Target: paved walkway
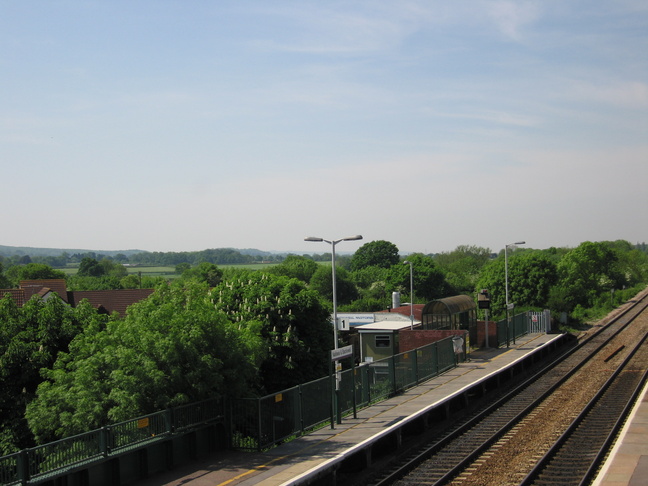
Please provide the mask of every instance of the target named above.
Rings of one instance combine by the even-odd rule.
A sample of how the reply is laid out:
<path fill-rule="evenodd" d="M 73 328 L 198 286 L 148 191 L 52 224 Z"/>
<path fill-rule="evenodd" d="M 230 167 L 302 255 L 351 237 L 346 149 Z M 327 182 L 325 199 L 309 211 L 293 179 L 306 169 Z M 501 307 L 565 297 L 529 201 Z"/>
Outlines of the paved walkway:
<path fill-rule="evenodd" d="M 621 432 L 621 436 L 613 448 L 609 457 L 592 486 L 644 486 L 648 484 L 648 383 L 643 390 L 642 396 L 633 409 L 629 418 Z"/>
<path fill-rule="evenodd" d="M 471 355 L 470 360 L 449 371 L 407 391 L 400 395 L 358 411 L 357 418 L 345 418 L 342 424 L 336 424 L 334 429 L 324 428 L 262 453 L 221 452 L 215 457 L 171 470 L 137 483 L 141 486 L 176 486 L 189 484 L 193 486 L 236 485 L 288 486 L 302 478 L 314 474 L 316 470 L 331 461 L 335 461 L 361 447 L 363 443 L 372 440 L 405 418 L 420 413 L 492 374 L 496 373 L 549 342 L 559 337 L 559 335 L 531 334 L 518 339 L 515 345 L 505 348 L 475 351 Z"/>

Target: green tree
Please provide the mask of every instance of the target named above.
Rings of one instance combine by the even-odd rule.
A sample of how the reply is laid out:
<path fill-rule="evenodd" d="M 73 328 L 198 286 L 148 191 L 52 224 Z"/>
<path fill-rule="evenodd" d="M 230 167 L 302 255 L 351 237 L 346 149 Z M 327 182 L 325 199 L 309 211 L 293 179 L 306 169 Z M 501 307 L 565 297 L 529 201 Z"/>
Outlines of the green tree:
<path fill-rule="evenodd" d="M 104 266 L 103 268 L 96 259 L 88 257 L 84 257 L 81 261 L 78 268 L 77 272 L 77 276 L 84 277 L 98 277 L 105 274 Z"/>
<path fill-rule="evenodd" d="M 475 289 L 481 270 L 490 260 L 492 251 L 488 248 L 465 245 L 461 245 L 451 252 L 446 252 L 435 255 L 434 259 L 438 266 L 444 273 L 448 284 L 454 288 L 456 293 L 470 293 Z"/>
<path fill-rule="evenodd" d="M 545 308 L 549 305 L 551 291 L 557 280 L 557 271 L 556 266 L 552 259 L 542 251 L 532 250 L 518 250 L 509 253 L 508 261 L 509 303 L 514 303 L 519 307 Z M 503 255 L 485 266 L 477 283 L 476 292 L 482 289 L 488 289 L 491 296 L 491 317 L 505 316 L 506 310 L 506 276 L 505 259 Z"/>
<path fill-rule="evenodd" d="M 648 282 L 648 254 L 640 250 L 637 245 L 632 245 L 628 242 L 624 240 L 618 240 L 607 244 L 616 255 L 615 273 L 621 276 L 625 276 L 625 283 L 617 278 L 615 283 L 619 290 L 623 285 L 632 286 Z"/>
<path fill-rule="evenodd" d="M 617 265 L 619 259 L 617 254 L 612 250 L 608 244 L 600 242 L 584 242 L 566 254 L 557 265 L 559 280 L 558 288 L 554 292 L 554 300 L 555 305 L 570 311 L 577 306 L 588 308 L 593 306 L 598 296 L 602 293 L 621 288 L 626 284 L 625 276 L 619 272 Z"/>
<path fill-rule="evenodd" d="M 25 280 L 54 279 L 65 279 L 66 277 L 65 273 L 59 270 L 56 270 L 47 265 L 38 263 L 29 263 L 24 265 L 16 265 L 8 268 L 5 274 L 7 278 L 13 286 L 17 287 L 20 281 Z"/>
<path fill-rule="evenodd" d="M 399 262 L 399 251 L 396 245 L 390 242 L 383 240 L 377 240 L 362 245 L 354 254 L 351 259 L 351 270 L 356 271 L 366 267 L 375 266 L 384 268 L 388 268 Z"/>
<path fill-rule="evenodd" d="M 313 259 L 295 255 L 288 255 L 283 262 L 269 269 L 268 272 L 278 275 L 282 275 L 292 278 L 296 278 L 306 283 L 309 283 L 314 273 L 318 270 L 319 266 Z"/>
<path fill-rule="evenodd" d="M 4 274 L 4 270 L 2 262 L 0 260 L 0 289 L 6 288 L 10 288 L 11 284 L 9 280 Z M 0 298 L 2 297 L 1 295 Z"/>
<path fill-rule="evenodd" d="M 103 268 L 103 274 L 112 277 L 122 278 L 129 274 L 125 266 L 120 263 L 118 263 L 108 258 L 103 258 L 98 264 Z"/>
<path fill-rule="evenodd" d="M 22 307 L 18 307 L 9 296 L 0 299 L 0 390 L 0 456 L 35 445 L 24 417 L 26 406 L 33 400 L 38 384 L 42 381 L 41 370 L 51 368 L 60 353 L 67 351 L 70 341 L 87 325 L 99 316 L 89 304 L 73 308 L 63 303 L 61 299 L 52 297 L 45 301 L 38 298 L 32 298 Z"/>
<path fill-rule="evenodd" d="M 192 268 L 188 269 L 183 272 L 182 277 L 184 279 L 194 279 L 198 281 L 207 283 L 211 287 L 217 286 L 222 281 L 223 271 L 214 264 L 207 262 L 202 262 Z"/>
<path fill-rule="evenodd" d="M 454 293 L 451 287 L 446 281 L 443 273 L 437 266 L 433 258 L 419 253 L 419 254 L 410 254 L 406 260 L 412 262 L 412 273 L 414 284 L 414 301 L 427 301 L 448 296 Z M 389 292 L 397 291 L 409 295 L 410 291 L 410 266 L 402 263 L 392 266 L 387 280 Z"/>
<path fill-rule="evenodd" d="M 68 278 L 67 283 L 69 290 L 73 291 L 92 290 L 113 290 L 122 288 L 121 283 L 122 278 L 115 276 L 103 275 L 98 277 L 86 276 L 80 276 L 77 274 Z"/>
<path fill-rule="evenodd" d="M 358 289 L 360 294 L 361 299 L 369 301 L 379 301 L 381 305 L 375 308 L 384 309 L 391 301 L 391 295 L 388 295 L 387 284 L 387 279 L 391 269 L 375 266 L 370 266 L 352 272 L 351 275 L 352 280 Z M 369 304 L 361 304 L 365 306 Z"/>
<path fill-rule="evenodd" d="M 123 264 L 128 262 L 128 258 L 125 254 L 119 253 L 115 255 L 114 258 L 115 261 Z"/>
<path fill-rule="evenodd" d="M 140 276 L 134 274 L 130 274 L 122 278 L 119 282 L 120 288 L 125 289 L 135 289 L 140 288 L 140 280 L 141 280 Z"/>
<path fill-rule="evenodd" d="M 307 289 L 304 283 L 296 279 L 255 271 L 251 272 L 239 272 L 231 279 L 225 280 L 210 292 L 216 309 L 223 311 L 239 328 L 261 338 L 267 350 L 259 369 L 260 387 L 265 392 L 277 391 L 325 376 L 328 371 L 328 354 L 333 344 L 333 332 L 328 311 L 322 305 L 317 292 Z"/>
<path fill-rule="evenodd" d="M 359 297 L 358 291 L 349 274 L 344 268 L 336 266 L 336 291 L 337 303 L 340 305 L 348 304 Z M 324 299 L 329 302 L 333 300 L 332 277 L 332 270 L 331 266 L 325 265 L 319 265 L 310 280 L 310 288 L 315 291 Z"/>
<path fill-rule="evenodd" d="M 187 262 L 183 262 L 178 264 L 175 266 L 175 273 L 179 275 L 182 275 L 183 273 L 191 268 L 191 264 Z"/>
<path fill-rule="evenodd" d="M 253 358 L 262 352 L 262 341 L 252 333 L 240 329 L 221 312 L 216 311 L 208 296 L 208 285 L 189 281 L 186 286 L 162 285 L 147 299 L 131 306 L 125 319 L 112 319 L 105 328 L 96 324 L 88 326 L 71 342 L 69 353 L 60 356 L 52 369 L 43 373 L 46 379 L 38 388 L 37 398 L 28 405 L 26 415 L 31 429 L 40 443 L 70 435 L 166 408 L 218 396 L 244 396 L 254 376 Z"/>

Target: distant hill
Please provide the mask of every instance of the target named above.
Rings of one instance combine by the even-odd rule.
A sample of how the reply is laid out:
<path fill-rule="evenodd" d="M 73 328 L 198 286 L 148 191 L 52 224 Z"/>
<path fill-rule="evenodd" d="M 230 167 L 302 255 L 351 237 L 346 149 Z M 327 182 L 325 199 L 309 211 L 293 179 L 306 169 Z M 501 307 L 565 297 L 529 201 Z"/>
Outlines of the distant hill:
<path fill-rule="evenodd" d="M 121 250 L 101 250 L 79 249 L 46 248 L 28 247 L 20 247 L 0 245 L 0 256 L 9 257 L 16 255 L 19 256 L 29 255 L 30 257 L 39 256 L 52 256 L 57 257 L 65 253 L 70 255 L 79 254 L 94 253 L 100 255 L 113 257 L 118 254 L 122 254 L 128 257 L 134 254 L 143 253 L 151 253 L 150 251 L 137 249 Z M 267 256 L 277 254 L 287 254 L 288 252 L 265 251 L 252 248 L 239 249 L 235 248 L 226 248 L 230 250 L 236 251 L 243 255 L 258 256 Z M 179 253 L 190 253 L 188 252 L 176 252 Z"/>
<path fill-rule="evenodd" d="M 244 255 L 259 256 L 265 256 L 273 254 L 279 253 L 281 252 L 272 252 L 249 248 L 245 249 L 239 249 L 231 248 L 234 250 Z"/>
<path fill-rule="evenodd" d="M 29 255 L 30 257 L 37 256 L 59 256 L 66 252 L 70 255 L 77 254 L 83 254 L 93 252 L 99 255 L 110 256 L 112 257 L 118 254 L 122 254 L 129 256 L 139 253 L 148 253 L 147 251 L 134 249 L 128 250 L 120 250 L 116 251 L 108 250 L 69 249 L 46 248 L 24 247 L 17 247 L 0 245 L 0 256 L 9 257 L 16 255 L 20 256 Z"/>

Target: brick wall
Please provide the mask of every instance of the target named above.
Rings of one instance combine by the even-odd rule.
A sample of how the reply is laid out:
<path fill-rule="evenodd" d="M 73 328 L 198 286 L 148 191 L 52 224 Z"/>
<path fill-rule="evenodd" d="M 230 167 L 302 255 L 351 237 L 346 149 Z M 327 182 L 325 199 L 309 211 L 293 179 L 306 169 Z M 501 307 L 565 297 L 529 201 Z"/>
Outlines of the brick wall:
<path fill-rule="evenodd" d="M 486 328 L 485 321 L 477 321 L 477 343 L 470 343 L 474 347 L 480 348 L 485 347 L 486 343 Z M 489 340 L 488 338 L 489 347 L 495 347 L 497 342 L 497 325 L 495 321 L 489 321 L 488 330 Z"/>
<path fill-rule="evenodd" d="M 463 336 L 466 332 L 465 330 L 412 330 L 406 329 L 399 332 L 399 347 L 398 352 L 401 353 L 406 352 L 413 349 L 422 347 L 427 345 L 455 335 Z"/>

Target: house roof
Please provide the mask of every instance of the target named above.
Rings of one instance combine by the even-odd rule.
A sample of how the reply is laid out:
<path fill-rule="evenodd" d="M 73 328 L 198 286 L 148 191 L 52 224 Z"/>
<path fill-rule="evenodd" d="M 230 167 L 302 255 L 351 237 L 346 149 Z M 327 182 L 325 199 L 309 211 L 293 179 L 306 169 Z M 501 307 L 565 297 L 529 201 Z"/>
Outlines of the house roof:
<path fill-rule="evenodd" d="M 33 295 L 38 294 L 45 288 L 57 293 L 64 302 L 68 302 L 67 287 L 65 279 L 43 279 L 39 280 L 26 280 L 20 281 L 19 287 L 24 291 L 25 297 L 25 302 L 30 299 Z M 45 295 L 48 292 L 44 292 L 41 296 Z"/>
<path fill-rule="evenodd" d="M 69 292 L 71 298 L 69 304 L 76 306 L 84 299 L 88 300 L 92 306 L 99 310 L 108 314 L 116 312 L 124 316 L 128 307 L 133 304 L 149 297 L 154 291 L 154 289 L 122 289 L 118 290 L 75 291 Z"/>
<path fill-rule="evenodd" d="M 0 289 L 0 298 L 4 298 L 5 294 L 10 294 L 17 306 L 21 307 L 35 295 L 47 300 L 51 292 L 56 292 L 64 302 L 76 307 L 81 300 L 87 299 L 94 308 L 109 314 L 116 312 L 123 316 L 130 305 L 145 299 L 153 293 L 155 289 L 130 289 L 83 291 L 67 291 L 65 279 L 46 279 L 42 280 L 21 280 L 19 289 Z"/>
<path fill-rule="evenodd" d="M 0 298 L 4 298 L 5 294 L 9 294 L 14 301 L 18 307 L 22 307 L 26 301 L 25 297 L 25 293 L 23 289 L 0 289 Z"/>
<path fill-rule="evenodd" d="M 379 313 L 394 313 L 401 314 L 409 318 L 411 309 L 410 310 L 410 305 L 401 305 L 403 306 L 392 308 L 392 309 L 380 311 Z M 426 304 L 414 304 L 413 312 L 415 321 L 421 321 L 422 311 Z"/>

